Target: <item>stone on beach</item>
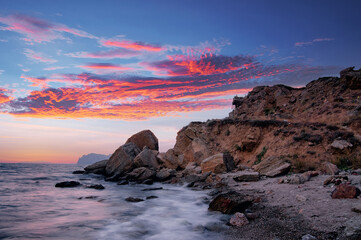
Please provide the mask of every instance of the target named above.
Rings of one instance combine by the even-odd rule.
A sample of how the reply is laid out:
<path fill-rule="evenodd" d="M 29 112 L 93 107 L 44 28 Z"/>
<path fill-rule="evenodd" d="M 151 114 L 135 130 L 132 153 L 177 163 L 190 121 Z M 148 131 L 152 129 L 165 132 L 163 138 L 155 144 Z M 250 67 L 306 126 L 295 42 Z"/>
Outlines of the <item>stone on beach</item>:
<path fill-rule="evenodd" d="M 232 192 L 224 193 L 219 195 L 215 198 L 212 201 L 209 205 L 209 210 L 218 211 L 219 211 L 226 214 L 231 214 L 237 212 L 244 212 L 246 208 L 247 208 L 252 205 L 253 197 L 245 195 L 242 194 L 234 191 L 230 191 Z"/>
<path fill-rule="evenodd" d="M 82 185 L 79 182 L 75 181 L 66 181 L 62 182 L 56 183 L 55 187 L 64 188 L 76 187 Z"/>
<path fill-rule="evenodd" d="M 202 173 L 211 171 L 213 173 L 221 173 L 226 172 L 226 167 L 223 160 L 223 153 L 219 153 L 203 160 L 201 163 Z"/>
<path fill-rule="evenodd" d="M 246 216 L 245 215 L 245 214 L 238 212 L 236 212 L 231 218 L 229 222 L 230 224 L 230 225 L 234 226 L 239 227 L 249 224 L 249 222 Z"/>
<path fill-rule="evenodd" d="M 85 172 L 89 173 L 100 174 L 105 174 L 105 170 L 108 160 L 104 160 L 97 162 L 90 165 L 84 168 Z"/>
<path fill-rule="evenodd" d="M 352 185 L 343 184 L 339 184 L 334 190 L 331 195 L 333 199 L 350 198 L 356 198 L 359 194 L 360 196 L 360 189 Z"/>

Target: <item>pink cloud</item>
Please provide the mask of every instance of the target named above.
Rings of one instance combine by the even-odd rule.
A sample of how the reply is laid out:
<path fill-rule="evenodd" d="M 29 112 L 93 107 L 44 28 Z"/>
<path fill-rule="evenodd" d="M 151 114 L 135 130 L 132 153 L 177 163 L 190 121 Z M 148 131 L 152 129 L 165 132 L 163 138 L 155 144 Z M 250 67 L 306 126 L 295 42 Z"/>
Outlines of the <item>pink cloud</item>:
<path fill-rule="evenodd" d="M 37 62 L 52 63 L 58 62 L 57 61 L 57 60 L 46 57 L 43 53 L 36 52 L 30 49 L 25 49 L 25 51 L 24 53 L 28 58 Z"/>
<path fill-rule="evenodd" d="M 121 65 L 116 65 L 108 63 L 90 63 L 86 65 L 77 66 L 84 69 L 93 70 L 97 72 L 110 71 L 124 72 L 125 71 L 133 70 L 133 68 L 120 66 Z"/>
<path fill-rule="evenodd" d="M 97 39 L 97 37 L 84 31 L 72 28 L 62 24 L 54 23 L 41 19 L 21 14 L 17 14 L 4 17 L 0 17 L 0 23 L 7 25 L 4 27 L 0 27 L 0 30 L 16 32 L 25 36 L 25 38 L 21 38 L 25 41 L 30 42 L 38 42 L 36 43 L 49 42 L 59 39 L 63 40 L 68 38 L 64 36 L 64 33 L 68 33 L 76 36 L 94 39 Z"/>
<path fill-rule="evenodd" d="M 103 46 L 110 47 L 117 47 L 134 50 L 135 51 L 144 51 L 157 52 L 161 51 L 166 50 L 166 48 L 159 46 L 141 42 L 135 42 L 128 40 L 101 40 L 100 42 Z"/>

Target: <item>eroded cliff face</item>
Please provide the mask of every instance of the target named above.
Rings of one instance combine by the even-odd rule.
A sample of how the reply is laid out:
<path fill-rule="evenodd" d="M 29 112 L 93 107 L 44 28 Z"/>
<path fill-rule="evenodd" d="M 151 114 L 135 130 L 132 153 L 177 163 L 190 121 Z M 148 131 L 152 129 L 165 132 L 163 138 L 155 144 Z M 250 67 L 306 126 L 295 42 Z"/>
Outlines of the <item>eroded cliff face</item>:
<path fill-rule="evenodd" d="M 200 165 L 203 160 L 218 153 L 229 152 L 238 166 L 245 165 L 250 167 L 270 157 L 279 159 L 291 163 L 293 171 L 303 171 L 312 169 L 325 170 L 324 162 L 332 162 L 339 165 L 352 165 L 359 168 L 361 164 L 360 142 L 361 110 L 361 73 L 350 68 L 341 72 L 341 78 L 334 77 L 322 78 L 311 82 L 304 88 L 297 89 L 282 85 L 256 87 L 245 97 L 235 97 L 233 103 L 235 109 L 230 113 L 230 117 L 220 120 L 210 120 L 206 122 L 193 122 L 178 132 L 176 143 L 173 149 L 168 150 L 164 157 L 170 159 L 184 169 L 189 162 L 194 162 Z"/>

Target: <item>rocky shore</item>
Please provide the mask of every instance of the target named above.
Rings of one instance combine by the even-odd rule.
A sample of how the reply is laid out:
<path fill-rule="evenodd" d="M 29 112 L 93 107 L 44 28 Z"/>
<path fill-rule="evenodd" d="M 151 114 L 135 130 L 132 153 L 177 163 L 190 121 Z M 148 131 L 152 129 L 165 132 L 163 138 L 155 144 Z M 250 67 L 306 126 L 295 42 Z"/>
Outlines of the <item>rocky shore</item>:
<path fill-rule="evenodd" d="M 210 189 L 209 211 L 219 211 L 227 215 L 227 224 L 233 226 L 224 230 L 224 239 L 361 239 L 361 207 L 360 196 L 361 172 L 361 71 L 348 68 L 340 72 L 340 78 L 334 77 L 321 78 L 310 83 L 303 88 L 294 88 L 282 85 L 256 87 L 246 97 L 235 97 L 233 103 L 235 107 L 227 118 L 202 122 L 193 122 L 179 131 L 175 146 L 164 153 L 160 153 L 157 137 L 149 130 L 142 131 L 132 136 L 111 155 L 109 159 L 92 164 L 76 174 L 86 174 L 90 173 L 104 175 L 105 179 L 123 185 L 133 182 L 152 185 L 154 181 L 169 184 L 182 184 L 195 190 Z M 128 201 L 139 201 L 130 197 Z"/>

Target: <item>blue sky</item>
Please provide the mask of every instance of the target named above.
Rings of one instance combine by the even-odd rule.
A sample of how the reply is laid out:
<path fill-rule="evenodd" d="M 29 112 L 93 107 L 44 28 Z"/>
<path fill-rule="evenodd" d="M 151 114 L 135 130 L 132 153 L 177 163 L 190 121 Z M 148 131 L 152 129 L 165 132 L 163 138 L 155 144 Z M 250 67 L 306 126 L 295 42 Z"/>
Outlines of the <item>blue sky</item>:
<path fill-rule="evenodd" d="M 359 15 L 360 1 L 33 1 L 0 1 L 0 47 L 1 51 L 0 68 L 0 162 L 32 161 L 61 162 L 74 162 L 82 154 L 93 152 L 109 154 L 132 134 L 146 128 L 153 130 L 160 140 L 161 151 L 165 151 L 174 144 L 176 132 L 190 121 L 225 117 L 231 109 L 232 96 L 245 94 L 257 85 L 271 85 L 280 83 L 293 86 L 300 86 L 321 76 L 337 75 L 341 69 L 351 66 L 361 67 L 361 33 L 357 30 L 361 22 Z"/>

